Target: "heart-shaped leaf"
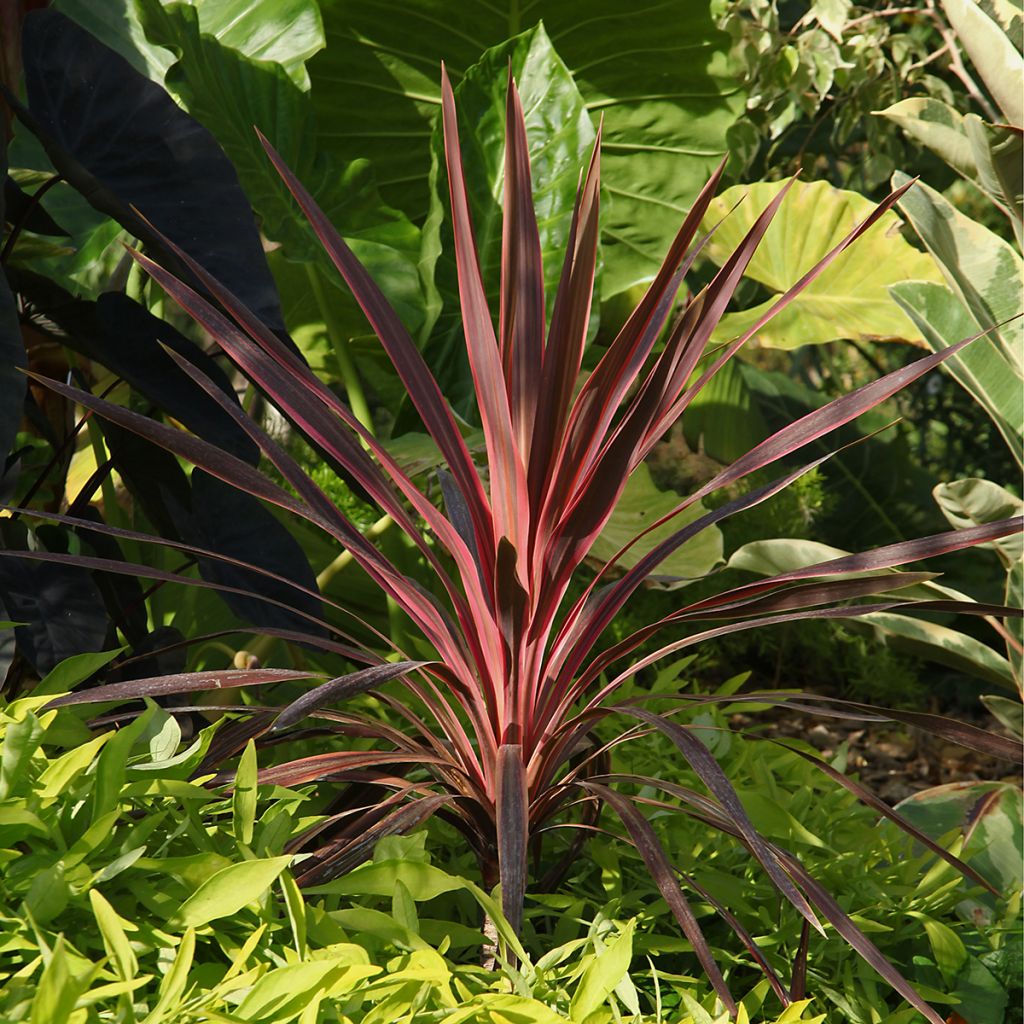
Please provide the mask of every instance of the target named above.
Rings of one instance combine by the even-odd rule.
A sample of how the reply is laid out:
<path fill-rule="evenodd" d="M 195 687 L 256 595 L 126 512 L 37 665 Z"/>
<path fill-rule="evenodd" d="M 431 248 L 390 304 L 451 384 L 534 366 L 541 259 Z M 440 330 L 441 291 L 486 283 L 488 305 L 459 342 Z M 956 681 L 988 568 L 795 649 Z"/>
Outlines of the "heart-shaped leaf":
<path fill-rule="evenodd" d="M 913 249 L 899 234 L 900 219 L 890 212 L 885 215 L 772 319 L 756 336 L 762 345 L 787 349 L 839 339 L 922 341 L 920 332 L 892 301 L 887 287 L 906 280 L 940 281 L 941 276 L 932 258 Z M 742 334 L 791 286 L 875 208 L 873 203 L 855 192 L 836 189 L 825 182 L 804 183 L 795 183 L 748 266 L 746 275 L 774 293 L 772 298 L 749 309 L 725 315 L 712 338 L 727 341 Z M 729 188 L 713 202 L 704 220 L 705 229 L 719 225 L 706 250 L 708 257 L 719 264 L 730 254 L 760 213 L 787 183 L 775 182 Z"/>

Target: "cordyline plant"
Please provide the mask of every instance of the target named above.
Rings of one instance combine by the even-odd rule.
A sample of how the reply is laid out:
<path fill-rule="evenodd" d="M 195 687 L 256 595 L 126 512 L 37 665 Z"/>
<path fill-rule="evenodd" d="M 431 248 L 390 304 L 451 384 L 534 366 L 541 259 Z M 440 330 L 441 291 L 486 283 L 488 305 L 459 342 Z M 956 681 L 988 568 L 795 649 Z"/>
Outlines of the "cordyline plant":
<path fill-rule="evenodd" d="M 709 356 L 706 345 L 783 197 L 772 202 L 713 280 L 668 324 L 684 275 L 701 249 L 697 231 L 722 174 L 721 166 L 696 199 L 652 285 L 589 376 L 577 388 L 591 306 L 598 236 L 599 138 L 577 198 L 550 323 L 546 323 L 541 251 L 533 206 L 525 124 L 513 82 L 508 90 L 501 295 L 496 332 L 477 259 L 450 85 L 442 72 L 444 134 L 464 332 L 486 445 L 484 466 L 476 465 L 432 374 L 393 310 L 317 205 L 267 142 L 265 148 L 370 321 L 447 465 L 440 475 L 443 509 L 434 504 L 336 395 L 235 297 L 172 243 L 166 242 L 221 308 L 141 254 L 134 257 L 296 427 L 347 473 L 411 539 L 446 597 L 441 601 L 403 573 L 357 530 L 289 455 L 191 364 L 167 350 L 257 443 L 291 489 L 280 487 L 252 466 L 203 440 L 54 381 L 48 386 L 229 483 L 325 530 L 414 622 L 437 656 L 391 661 L 307 612 L 298 611 L 332 638 L 279 631 L 276 635 L 312 643 L 366 667 L 319 684 L 283 708 L 256 707 L 216 735 L 207 764 L 235 756 L 250 737 L 265 740 L 313 716 L 321 729 L 378 741 L 374 751 L 337 749 L 263 769 L 259 781 L 293 786 L 322 780 L 343 786 L 332 815 L 296 842 L 298 881 L 319 884 L 365 861 L 381 836 L 414 828 L 435 813 L 455 825 L 475 851 L 487 886 L 500 882 L 503 912 L 514 931 L 521 927 L 529 851 L 557 818 L 578 829 L 562 865 L 566 871 L 605 805 L 618 817 L 727 1008 L 737 1009 L 685 893 L 714 904 L 750 951 L 784 1004 L 802 993 L 803 955 L 788 989 L 740 923 L 695 881 L 677 873 L 641 807 L 670 808 L 717 828 L 741 843 L 810 926 L 821 931 L 819 913 L 929 1021 L 942 1022 L 793 855 L 757 834 L 727 777 L 697 733 L 636 697 L 615 703 L 621 685 L 660 657 L 723 634 L 807 618 L 853 616 L 893 607 L 994 612 L 989 606 L 899 600 L 891 591 L 931 577 L 886 569 L 1008 535 L 1021 524 L 1009 521 L 923 538 L 817 564 L 696 600 L 595 654 L 598 639 L 634 593 L 668 555 L 706 528 L 766 500 L 824 460 L 818 457 L 700 515 L 617 575 L 611 571 L 626 548 L 604 565 L 574 600 L 569 585 L 613 512 L 631 474 L 709 380 L 759 328 L 877 220 L 902 193 L 896 192 L 784 295 L 746 334 Z M 710 495 L 792 455 L 877 405 L 955 353 L 955 345 L 841 397 L 775 433 L 687 497 L 644 534 Z M 257 668 L 198 673 L 111 684 L 58 699 L 55 706 L 309 679 L 309 672 Z M 611 774 L 609 753 L 618 743 L 655 732 L 668 736 L 704 787 L 701 791 L 663 780 Z M 932 716 L 892 712 L 892 716 L 1012 760 L 1018 753 L 1011 742 Z M 40 552 L 24 554 L 172 581 L 198 582 L 135 564 Z M 345 709 L 345 699 L 373 689 L 391 712 L 388 723 Z M 820 761 L 821 768 L 893 820 L 898 817 L 879 800 Z M 598 740 L 594 726 L 614 714 L 628 723 L 611 743 Z M 636 662 L 627 657 L 667 627 L 672 641 Z M 982 885 L 987 884 L 968 867 L 903 822 L 920 841 Z M 829 713 L 810 698 L 774 694 L 756 698 Z M 153 540 L 139 533 L 73 521 L 120 537 Z M 679 695 L 681 710 L 712 698 Z M 639 787 L 663 793 L 661 801 L 633 793 Z M 408 696 L 377 688 L 397 680 Z M 230 559 L 177 544 L 193 556 Z M 877 711 L 854 704 L 853 711 L 870 718 Z"/>

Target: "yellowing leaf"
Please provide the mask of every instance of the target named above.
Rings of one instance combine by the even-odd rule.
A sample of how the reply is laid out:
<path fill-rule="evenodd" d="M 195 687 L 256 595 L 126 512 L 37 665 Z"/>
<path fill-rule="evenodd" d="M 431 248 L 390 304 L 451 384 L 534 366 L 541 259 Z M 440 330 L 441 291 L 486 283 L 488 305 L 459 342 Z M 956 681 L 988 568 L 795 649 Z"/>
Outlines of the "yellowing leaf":
<path fill-rule="evenodd" d="M 900 219 L 890 211 L 757 333 L 757 340 L 764 346 L 788 349 L 840 339 L 924 342 L 920 332 L 892 300 L 887 288 L 908 279 L 938 282 L 943 279 L 932 257 L 912 248 L 900 235 Z M 734 338 L 754 323 L 776 300 L 875 208 L 873 203 L 854 192 L 836 189 L 825 182 L 796 183 L 781 206 L 747 268 L 746 275 L 775 293 L 771 299 L 749 309 L 724 316 L 712 339 L 722 341 Z M 753 222 L 784 186 L 784 182 L 731 187 L 712 203 L 703 225 L 706 229 L 721 221 L 706 250 L 708 257 L 720 265 L 735 249 Z M 739 207 L 729 212 L 742 197 Z"/>

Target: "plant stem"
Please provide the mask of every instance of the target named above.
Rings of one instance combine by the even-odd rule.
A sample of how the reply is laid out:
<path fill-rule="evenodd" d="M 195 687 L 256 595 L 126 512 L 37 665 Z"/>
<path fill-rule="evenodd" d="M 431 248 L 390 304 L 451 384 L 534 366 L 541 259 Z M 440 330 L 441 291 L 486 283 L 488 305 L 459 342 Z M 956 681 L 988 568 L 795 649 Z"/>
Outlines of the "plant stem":
<path fill-rule="evenodd" d="M 345 568 L 352 560 L 351 552 L 344 550 L 330 563 L 323 569 L 317 577 L 318 588 L 322 590 L 328 586 L 337 574 Z M 379 537 L 387 531 L 393 524 L 393 519 L 388 515 L 384 515 L 370 526 L 363 535 L 369 539 L 374 539 Z"/>
<path fill-rule="evenodd" d="M 344 384 L 350 406 L 355 417 L 370 433 L 374 433 L 372 417 L 346 337 L 339 324 L 332 308 L 327 300 L 319 273 L 315 265 L 307 263 L 305 267 L 319 310 L 323 318 L 327 335 L 335 355 L 340 376 Z"/>

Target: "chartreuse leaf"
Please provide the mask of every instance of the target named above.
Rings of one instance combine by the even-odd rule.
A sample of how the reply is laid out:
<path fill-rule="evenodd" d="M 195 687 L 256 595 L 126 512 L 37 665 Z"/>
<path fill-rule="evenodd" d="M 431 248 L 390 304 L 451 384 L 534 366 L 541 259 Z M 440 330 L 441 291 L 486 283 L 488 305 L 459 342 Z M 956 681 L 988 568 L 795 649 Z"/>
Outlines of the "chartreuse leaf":
<path fill-rule="evenodd" d="M 900 219 L 889 211 L 757 333 L 761 345 L 788 349 L 840 339 L 922 341 L 920 330 L 892 303 L 888 287 L 905 280 L 941 281 L 935 261 L 911 247 L 899 234 Z M 825 182 L 795 183 L 745 271 L 746 275 L 774 293 L 772 298 L 745 311 L 726 314 L 712 338 L 730 341 L 755 322 L 778 298 L 874 209 L 874 204 L 856 192 L 836 189 Z M 713 200 L 702 226 L 706 229 L 720 224 L 705 250 L 709 258 L 720 265 L 734 250 L 760 213 L 787 183 L 775 182 L 732 187 Z"/>
<path fill-rule="evenodd" d="M 583 1022 L 603 1004 L 627 974 L 632 958 L 635 921 L 631 920 L 626 925 L 617 938 L 598 954 L 584 973 L 571 1001 L 569 1013 L 573 1022 Z"/>
<path fill-rule="evenodd" d="M 738 79 L 727 63 L 728 37 L 715 29 L 706 3 L 681 7 L 673 0 L 656 0 L 638 13 L 618 0 L 540 0 L 526 8 L 515 0 L 461 5 L 457 32 L 453 31 L 450 6 L 440 0 L 367 0 L 357 5 L 331 0 L 322 4 L 327 47 L 308 64 L 320 126 L 318 145 L 338 158 L 367 157 L 374 163 L 384 198 L 419 224 L 428 212 L 430 192 L 422 171 L 429 166 L 431 129 L 440 103 L 439 68 L 443 59 L 455 84 L 484 51 L 542 23 L 557 53 L 573 74 L 593 119 L 604 116 L 603 180 L 611 200 L 602 222 L 607 263 L 601 293 L 610 296 L 653 277 L 687 209 L 726 149 L 725 134 L 745 107 Z"/>
<path fill-rule="evenodd" d="M 392 896 L 399 881 L 416 901 L 430 900 L 444 893 L 465 889 L 466 882 L 426 863 L 405 860 L 375 862 L 364 865 L 345 875 L 321 886 L 310 887 L 307 892 L 360 896 Z"/>
<path fill-rule="evenodd" d="M 34 696 L 57 693 L 67 693 L 105 666 L 110 664 L 125 648 L 119 647 L 115 650 L 102 650 L 95 654 L 75 654 L 62 660 L 62 662 L 49 671 L 32 691 Z"/>
<path fill-rule="evenodd" d="M 121 789 L 124 785 L 129 754 L 132 748 L 147 729 L 158 708 L 150 699 L 146 711 L 132 722 L 118 730 L 103 748 L 96 763 L 96 783 L 93 791 L 92 814 L 93 821 L 115 808 L 122 797 Z"/>
<path fill-rule="evenodd" d="M 289 873 L 284 873 L 279 878 L 291 927 L 296 951 L 300 959 L 305 959 L 307 950 L 307 928 L 306 905 L 297 884 Z"/>
<path fill-rule="evenodd" d="M 59 935 L 47 960 L 32 1002 L 29 1020 L 30 1024 L 67 1024 L 78 999 L 88 986 L 91 972 L 76 977 L 71 974 L 63 936 Z"/>
<path fill-rule="evenodd" d="M 968 954 L 963 942 L 949 926 L 920 912 L 908 910 L 908 916 L 921 921 L 926 932 L 935 962 L 947 985 L 951 985 L 966 962 Z"/>
<path fill-rule="evenodd" d="M 177 926 L 198 928 L 214 920 L 235 914 L 248 904 L 259 899 L 287 866 L 292 858 L 285 856 L 276 858 L 252 860 L 232 864 L 222 869 L 209 878 L 185 901 L 174 915 L 173 924 Z"/>
<path fill-rule="evenodd" d="M 135 954 L 131 947 L 120 917 L 98 889 L 90 889 L 89 896 L 91 905 L 107 954 L 114 965 L 119 978 L 123 981 L 129 981 L 133 979 L 138 969 L 138 962 Z"/>
<path fill-rule="evenodd" d="M 29 764 L 42 739 L 45 729 L 39 718 L 33 712 L 28 712 L 23 718 L 8 725 L 5 731 L 2 752 L 0 752 L 0 799 L 5 799 L 10 796 L 19 782 L 26 781 L 25 775 Z"/>
<path fill-rule="evenodd" d="M 252 842 L 257 800 L 257 758 L 254 740 L 250 738 L 240 759 L 234 782 L 234 788 L 232 797 L 233 829 L 235 837 L 239 842 L 249 846 Z"/>
<path fill-rule="evenodd" d="M 254 984 L 234 1012 L 240 1020 L 288 1020 L 295 1016 L 303 1006 L 318 994 L 336 997 L 350 991 L 362 980 L 380 973 L 383 968 L 370 964 L 366 951 L 357 945 L 338 945 L 331 946 L 330 956 L 320 960 L 280 967 L 267 973 Z"/>
<path fill-rule="evenodd" d="M 419 933 L 419 922 L 414 900 L 406 885 L 400 880 L 396 880 L 394 892 L 392 899 L 392 913 L 396 921 L 412 933 Z"/>

